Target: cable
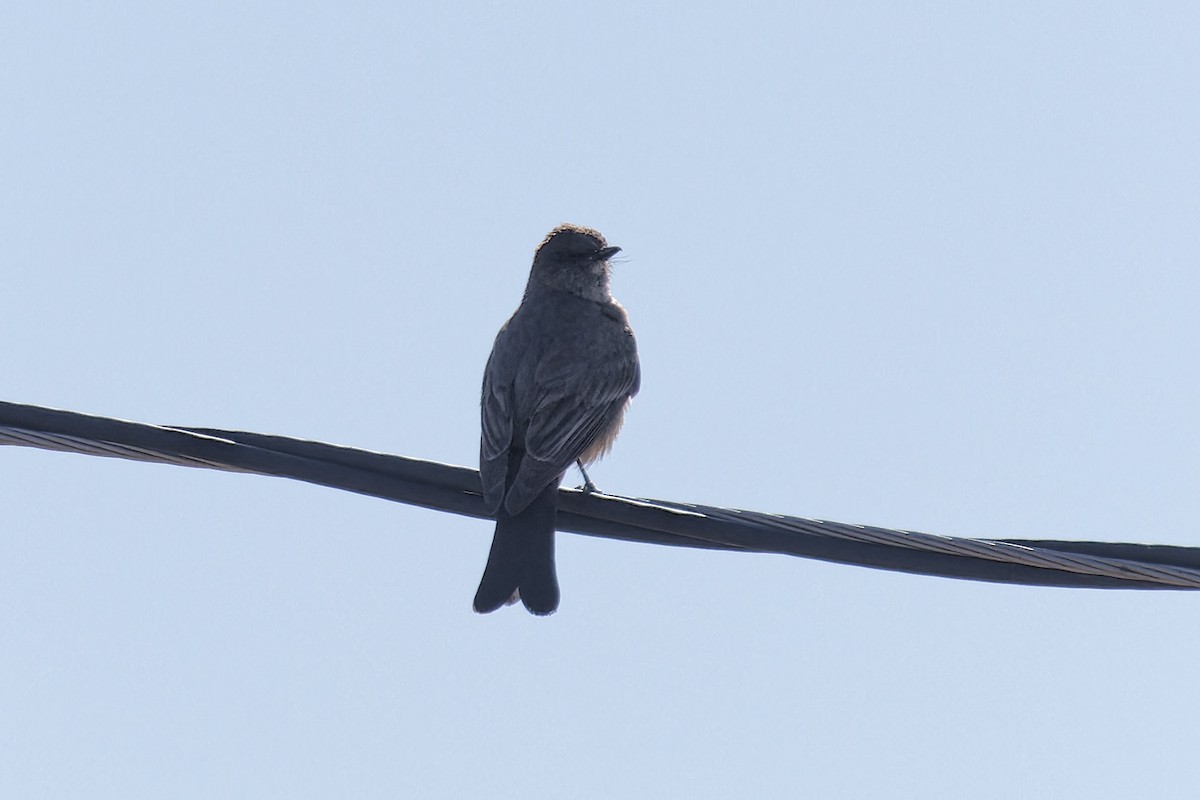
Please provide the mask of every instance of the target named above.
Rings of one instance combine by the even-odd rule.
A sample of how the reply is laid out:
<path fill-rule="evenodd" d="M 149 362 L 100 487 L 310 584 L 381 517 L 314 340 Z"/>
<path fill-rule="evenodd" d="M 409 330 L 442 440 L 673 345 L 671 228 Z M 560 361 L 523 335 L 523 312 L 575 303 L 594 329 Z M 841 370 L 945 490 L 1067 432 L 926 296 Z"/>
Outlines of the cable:
<path fill-rule="evenodd" d="M 559 496 L 559 530 L 628 541 L 698 548 L 783 554 L 910 573 L 1014 584 L 1071 587 L 1153 589 L 1200 589 L 1200 548 L 1104 542 L 970 539 L 651 499 L 627 498 L 563 488 Z M 0 401 L 0 444 L 288 478 L 480 519 L 490 518 L 483 508 L 477 471 L 468 468 L 273 435 L 205 428 L 151 425 Z"/>

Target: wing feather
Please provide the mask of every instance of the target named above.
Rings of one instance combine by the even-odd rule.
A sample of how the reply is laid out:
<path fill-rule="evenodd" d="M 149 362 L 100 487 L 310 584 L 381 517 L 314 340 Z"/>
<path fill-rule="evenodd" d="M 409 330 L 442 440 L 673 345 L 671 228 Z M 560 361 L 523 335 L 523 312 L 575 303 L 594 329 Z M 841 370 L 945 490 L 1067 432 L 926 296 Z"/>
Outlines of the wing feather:
<path fill-rule="evenodd" d="M 503 502 L 508 466 L 508 452 L 512 443 L 513 427 L 513 418 L 511 386 L 494 383 L 490 357 L 484 377 L 481 405 L 480 473 L 485 505 L 490 513 L 495 513 Z"/>
<path fill-rule="evenodd" d="M 509 513 L 518 513 L 551 482 L 557 479 L 598 440 L 608 435 L 620 424 L 626 405 L 639 386 L 641 372 L 635 355 L 602 368 L 582 371 L 577 367 L 562 372 L 569 379 L 541 381 L 543 376 L 539 373 L 539 385 L 542 389 L 525 433 L 525 456 L 504 502 Z"/>

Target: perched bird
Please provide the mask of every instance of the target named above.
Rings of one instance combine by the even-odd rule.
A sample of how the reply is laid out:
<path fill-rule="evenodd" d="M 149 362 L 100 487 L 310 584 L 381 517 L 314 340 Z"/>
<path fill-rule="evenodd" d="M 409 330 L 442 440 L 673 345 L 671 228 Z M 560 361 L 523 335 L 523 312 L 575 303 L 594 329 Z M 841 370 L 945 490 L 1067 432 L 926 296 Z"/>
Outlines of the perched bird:
<path fill-rule="evenodd" d="M 590 463 L 608 452 L 623 422 L 625 411 L 640 385 L 640 369 L 635 340 L 625 311 L 610 293 L 611 257 L 621 249 L 609 245 L 598 231 L 565 223 L 552 230 L 537 248 L 521 305 L 498 333 L 484 373 L 482 392 L 480 469 L 485 507 L 496 516 L 496 528 L 485 571 L 473 602 L 475 612 L 487 613 L 520 599 L 530 612 L 544 616 L 557 610 L 560 596 L 555 567 L 554 550 L 558 488 L 568 467 Z"/>

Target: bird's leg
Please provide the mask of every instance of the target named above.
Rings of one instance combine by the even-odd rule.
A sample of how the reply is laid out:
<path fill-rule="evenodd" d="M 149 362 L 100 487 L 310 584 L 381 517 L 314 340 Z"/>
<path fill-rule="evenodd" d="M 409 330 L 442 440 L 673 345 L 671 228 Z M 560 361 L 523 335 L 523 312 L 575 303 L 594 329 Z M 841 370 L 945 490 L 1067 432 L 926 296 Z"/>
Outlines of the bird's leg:
<path fill-rule="evenodd" d="M 597 487 L 592 481 L 588 475 L 581 460 L 577 459 L 576 463 L 583 477 L 585 482 L 582 488 L 585 493 L 593 493 L 598 491 Z"/>

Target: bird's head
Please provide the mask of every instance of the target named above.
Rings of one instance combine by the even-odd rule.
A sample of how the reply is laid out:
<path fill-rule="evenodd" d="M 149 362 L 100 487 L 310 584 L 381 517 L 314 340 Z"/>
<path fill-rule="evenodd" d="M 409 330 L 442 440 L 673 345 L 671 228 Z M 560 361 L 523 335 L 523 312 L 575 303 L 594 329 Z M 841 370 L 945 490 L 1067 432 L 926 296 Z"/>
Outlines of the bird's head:
<path fill-rule="evenodd" d="M 596 230 L 570 224 L 562 224 L 553 229 L 540 244 L 535 254 L 531 274 L 531 282 L 535 281 L 549 288 L 573 293 L 599 301 L 611 300 L 608 287 L 611 265 L 608 260 L 621 249 L 608 245 L 604 237 Z"/>

